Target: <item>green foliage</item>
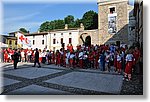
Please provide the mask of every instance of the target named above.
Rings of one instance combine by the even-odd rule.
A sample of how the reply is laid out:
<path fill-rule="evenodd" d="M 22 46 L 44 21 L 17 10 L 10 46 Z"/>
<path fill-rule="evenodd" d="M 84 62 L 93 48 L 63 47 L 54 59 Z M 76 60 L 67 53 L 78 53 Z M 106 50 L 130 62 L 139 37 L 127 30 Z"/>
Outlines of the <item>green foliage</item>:
<path fill-rule="evenodd" d="M 83 15 L 82 20 L 83 24 L 85 28 L 86 29 L 90 30 L 91 29 L 97 29 L 98 27 L 98 14 L 95 12 L 90 10 L 90 11 L 87 12 Z"/>
<path fill-rule="evenodd" d="M 28 32 L 25 28 L 21 28 L 18 30 L 24 33 L 28 33 Z"/>
<path fill-rule="evenodd" d="M 66 24 L 73 24 L 74 22 L 74 16 L 70 15 L 68 15 L 68 16 L 64 18 L 65 25 Z"/>
<path fill-rule="evenodd" d="M 49 21 L 51 22 L 47 21 L 41 24 L 39 31 L 42 32 L 46 31 L 46 32 L 51 30 L 58 29 L 63 29 L 65 25 L 64 20 L 56 20 L 52 21 Z"/>
<path fill-rule="evenodd" d="M 98 27 L 98 14 L 96 12 L 92 11 L 90 11 L 86 12 L 83 16 L 82 19 L 78 19 L 78 17 L 75 21 L 74 18 L 74 16 L 70 15 L 68 15 L 68 16 L 63 19 L 65 20 L 59 20 L 47 21 L 41 24 L 40 28 L 39 29 L 40 32 L 48 31 L 56 29 L 63 29 L 65 26 L 65 24 L 68 24 L 68 27 L 71 28 L 75 28 L 80 27 L 80 23 L 84 23 L 83 24 L 85 27 L 85 29 L 97 29 Z"/>
<path fill-rule="evenodd" d="M 76 19 L 74 23 L 74 27 L 80 27 L 80 25 L 82 22 L 82 20 L 80 19 Z"/>

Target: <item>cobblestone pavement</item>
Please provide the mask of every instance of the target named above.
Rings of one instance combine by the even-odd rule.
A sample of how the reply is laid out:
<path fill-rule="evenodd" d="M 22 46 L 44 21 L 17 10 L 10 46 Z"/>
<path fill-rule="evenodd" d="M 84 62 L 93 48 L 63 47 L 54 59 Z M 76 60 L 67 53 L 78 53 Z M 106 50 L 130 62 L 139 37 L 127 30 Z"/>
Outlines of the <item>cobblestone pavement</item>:
<path fill-rule="evenodd" d="M 141 81 L 141 77 L 138 77 L 137 76 L 132 79 L 134 80 L 130 82 L 126 82 L 122 80 L 122 75 L 120 75 L 114 72 L 109 73 L 107 72 L 102 72 L 98 69 L 94 70 L 95 69 L 81 69 L 79 68 L 73 69 L 61 67 L 58 67 L 54 65 L 42 65 L 42 68 L 32 67 L 33 63 L 19 63 L 18 69 L 14 70 L 12 64 L 3 64 L 2 62 L 1 66 L 3 70 L 0 72 L 2 75 L 0 78 L 3 82 L 0 87 L 2 88 L 2 93 L 0 94 L 7 95 L 25 95 L 27 94 L 36 95 L 40 94 L 45 95 L 109 95 L 138 94 L 142 94 L 143 92 L 143 84 L 139 81 L 137 81 L 137 77 Z M 136 90 L 139 89 L 138 91 Z"/>

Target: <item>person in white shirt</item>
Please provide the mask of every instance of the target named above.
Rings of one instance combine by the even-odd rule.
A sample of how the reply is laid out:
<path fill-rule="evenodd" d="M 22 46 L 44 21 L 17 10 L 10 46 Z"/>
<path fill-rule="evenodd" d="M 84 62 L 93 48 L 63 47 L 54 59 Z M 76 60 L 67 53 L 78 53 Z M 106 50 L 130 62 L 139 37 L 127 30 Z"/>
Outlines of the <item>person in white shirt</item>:
<path fill-rule="evenodd" d="M 70 67 L 73 67 L 73 63 L 75 55 L 73 51 L 70 55 L 69 61 L 70 63 Z"/>
<path fill-rule="evenodd" d="M 79 67 L 82 68 L 83 68 L 83 50 L 80 50 L 79 55 Z"/>
<path fill-rule="evenodd" d="M 32 54 L 31 50 L 28 50 L 27 53 L 27 62 L 31 62 L 31 54 Z"/>
<path fill-rule="evenodd" d="M 25 62 L 25 53 L 23 49 L 21 52 L 21 62 Z"/>
<path fill-rule="evenodd" d="M 131 50 L 129 50 L 129 54 L 128 52 L 126 56 L 126 61 L 125 74 L 124 79 L 126 79 L 126 81 L 132 80 L 131 79 L 131 75 L 133 66 L 133 62 L 134 58 L 132 52 L 131 54 Z"/>
<path fill-rule="evenodd" d="M 71 51 L 67 50 L 66 57 L 66 67 L 69 67 L 69 64 L 70 52 Z"/>
<path fill-rule="evenodd" d="M 118 51 L 117 54 L 117 71 L 120 75 L 122 67 L 122 63 L 120 51 Z"/>

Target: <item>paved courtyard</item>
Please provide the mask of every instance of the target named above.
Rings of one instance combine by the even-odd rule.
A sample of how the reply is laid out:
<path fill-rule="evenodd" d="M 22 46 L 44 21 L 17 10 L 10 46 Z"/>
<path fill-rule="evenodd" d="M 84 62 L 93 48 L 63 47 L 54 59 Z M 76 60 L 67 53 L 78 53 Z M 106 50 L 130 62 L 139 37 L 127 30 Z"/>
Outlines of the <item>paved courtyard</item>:
<path fill-rule="evenodd" d="M 14 70 L 12 64 L 1 64 L 1 74 L 2 76 L 0 77 L 1 83 L 3 82 L 0 87 L 2 88 L 2 92 L 1 94 L 9 95 L 28 94 L 36 94 L 36 95 L 40 94 L 47 95 L 51 94 L 60 95 L 79 95 L 81 94 L 86 95 L 90 94 L 91 95 L 95 95 L 93 94 L 99 95 L 120 94 L 122 86 L 123 81 L 122 80 L 122 75 L 120 75 L 114 72 L 109 73 L 107 72 L 101 72 L 100 70 L 88 69 L 72 69 L 60 67 L 58 67 L 54 65 L 44 65 L 40 68 L 34 67 L 31 66 L 34 64 L 28 63 L 19 63 L 18 69 Z"/>

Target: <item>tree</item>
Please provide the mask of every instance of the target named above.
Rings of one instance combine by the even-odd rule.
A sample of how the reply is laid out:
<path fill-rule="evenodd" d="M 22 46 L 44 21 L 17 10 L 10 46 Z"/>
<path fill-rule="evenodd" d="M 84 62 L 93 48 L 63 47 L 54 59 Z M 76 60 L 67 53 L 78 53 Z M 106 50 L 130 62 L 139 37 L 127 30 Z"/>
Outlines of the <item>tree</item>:
<path fill-rule="evenodd" d="M 74 16 L 70 15 L 68 15 L 68 16 L 64 18 L 65 24 L 69 24 L 74 23 Z"/>
<path fill-rule="evenodd" d="M 64 20 L 54 20 L 54 25 L 51 26 L 55 26 L 52 28 L 57 29 L 64 29 L 65 25 Z"/>
<path fill-rule="evenodd" d="M 80 27 L 80 25 L 82 22 L 82 20 L 80 19 L 76 19 L 74 23 L 74 27 Z"/>
<path fill-rule="evenodd" d="M 88 30 L 93 29 L 97 29 L 98 27 L 98 14 L 95 12 L 90 10 L 90 11 L 87 12 L 83 15 L 82 20 L 83 24 L 86 30 L 87 29 Z"/>
<path fill-rule="evenodd" d="M 47 21 L 41 24 L 39 31 L 42 32 L 44 32 L 45 30 L 45 32 L 56 29 L 63 29 L 65 25 L 64 20 L 56 20 L 52 21 L 49 21 L 51 22 Z"/>
<path fill-rule="evenodd" d="M 43 23 L 42 23 L 39 30 L 41 32 L 48 31 L 52 28 L 50 28 L 50 23 L 51 22 L 47 21 Z"/>
<path fill-rule="evenodd" d="M 25 28 L 21 28 L 18 30 L 24 33 L 28 33 L 29 31 L 28 32 Z"/>

